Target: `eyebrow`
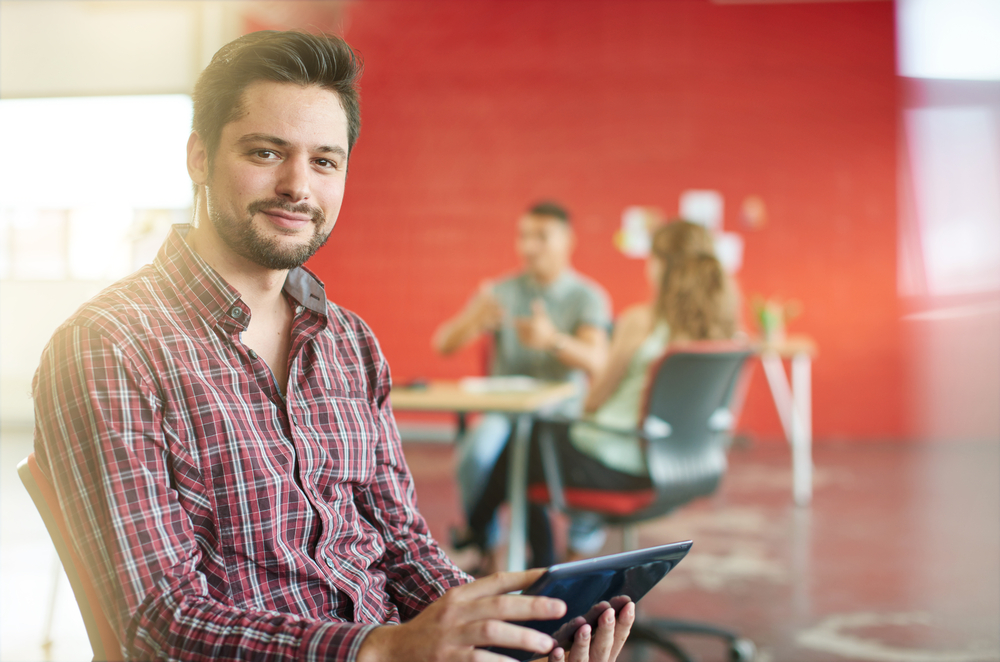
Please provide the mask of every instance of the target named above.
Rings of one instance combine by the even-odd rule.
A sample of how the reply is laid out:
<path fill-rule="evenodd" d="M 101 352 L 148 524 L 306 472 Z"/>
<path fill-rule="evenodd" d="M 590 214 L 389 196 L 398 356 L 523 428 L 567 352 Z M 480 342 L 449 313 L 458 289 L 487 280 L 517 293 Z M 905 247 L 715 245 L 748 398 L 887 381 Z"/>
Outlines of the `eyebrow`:
<path fill-rule="evenodd" d="M 236 142 L 241 145 L 262 142 L 271 144 L 278 147 L 289 147 L 292 143 L 279 137 L 267 134 L 257 133 L 251 133 L 240 137 Z M 347 152 L 341 147 L 337 145 L 317 145 L 310 151 L 339 156 L 343 158 L 347 158 Z"/>

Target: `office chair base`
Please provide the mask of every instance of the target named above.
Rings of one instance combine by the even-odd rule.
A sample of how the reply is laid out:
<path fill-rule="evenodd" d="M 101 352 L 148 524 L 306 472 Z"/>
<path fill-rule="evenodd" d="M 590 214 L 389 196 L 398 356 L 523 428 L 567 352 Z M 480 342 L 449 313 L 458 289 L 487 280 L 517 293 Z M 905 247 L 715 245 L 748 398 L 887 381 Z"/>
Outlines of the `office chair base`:
<path fill-rule="evenodd" d="M 730 631 L 707 624 L 687 621 L 658 619 L 651 621 L 636 622 L 633 626 L 628 640 L 629 644 L 648 644 L 661 649 L 672 656 L 679 662 L 696 662 L 693 658 L 678 644 L 669 637 L 674 634 L 689 634 L 713 636 L 725 640 L 729 647 L 729 659 L 733 662 L 752 662 L 756 656 L 756 646 L 751 640 L 740 637 Z"/>

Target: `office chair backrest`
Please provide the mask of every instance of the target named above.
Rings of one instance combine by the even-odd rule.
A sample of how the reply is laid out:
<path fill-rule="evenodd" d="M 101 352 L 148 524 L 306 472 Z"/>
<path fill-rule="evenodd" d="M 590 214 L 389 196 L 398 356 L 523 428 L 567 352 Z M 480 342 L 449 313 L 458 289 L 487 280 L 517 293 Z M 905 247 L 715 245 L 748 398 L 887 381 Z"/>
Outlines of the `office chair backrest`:
<path fill-rule="evenodd" d="M 733 420 L 729 407 L 742 368 L 753 352 L 731 342 L 706 342 L 689 344 L 671 349 L 651 367 L 651 379 L 647 388 L 641 420 L 644 431 L 652 437 L 648 442 L 646 456 L 651 479 L 659 495 L 651 511 L 666 512 L 671 507 L 714 492 L 726 468 L 726 447 Z"/>
<path fill-rule="evenodd" d="M 90 577 L 75 550 L 69 543 L 69 533 L 53 487 L 39 466 L 33 452 L 18 465 L 18 473 L 44 522 L 69 580 L 85 625 L 94 655 L 94 660 L 116 662 L 122 660 L 119 643 L 99 604 L 96 591 Z"/>

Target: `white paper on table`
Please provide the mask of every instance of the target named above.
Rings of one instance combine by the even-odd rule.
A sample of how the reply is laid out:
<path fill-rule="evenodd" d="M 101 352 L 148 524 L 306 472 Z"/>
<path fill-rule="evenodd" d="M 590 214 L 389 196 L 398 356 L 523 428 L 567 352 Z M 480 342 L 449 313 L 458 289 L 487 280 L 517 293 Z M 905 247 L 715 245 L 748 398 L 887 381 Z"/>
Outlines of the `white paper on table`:
<path fill-rule="evenodd" d="M 509 392 L 526 392 L 538 389 L 542 383 L 535 378 L 524 376 L 493 376 L 489 377 L 467 377 L 460 380 L 459 385 L 462 390 L 473 393 Z"/>

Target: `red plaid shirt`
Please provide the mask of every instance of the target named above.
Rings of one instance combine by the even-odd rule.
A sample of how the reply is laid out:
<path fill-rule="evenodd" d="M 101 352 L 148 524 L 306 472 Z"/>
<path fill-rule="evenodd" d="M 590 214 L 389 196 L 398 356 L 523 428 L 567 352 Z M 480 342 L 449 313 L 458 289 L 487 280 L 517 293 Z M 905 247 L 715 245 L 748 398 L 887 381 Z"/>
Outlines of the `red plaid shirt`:
<path fill-rule="evenodd" d="M 101 293 L 60 326 L 45 351 L 35 380 L 36 454 L 53 479 L 75 544 L 91 571 L 104 608 L 129 658 L 201 660 L 269 659 L 353 660 L 365 634 L 376 625 L 410 619 L 447 590 L 468 580 L 437 546 L 419 512 L 389 402 L 390 370 L 370 330 L 357 316 L 327 301 L 322 284 L 304 268 L 290 271 L 283 291 L 297 306 L 292 331 L 287 394 L 283 398 L 266 363 L 239 340 L 251 313 L 239 294 L 185 244 L 186 226 L 176 227 L 153 263 Z"/>

